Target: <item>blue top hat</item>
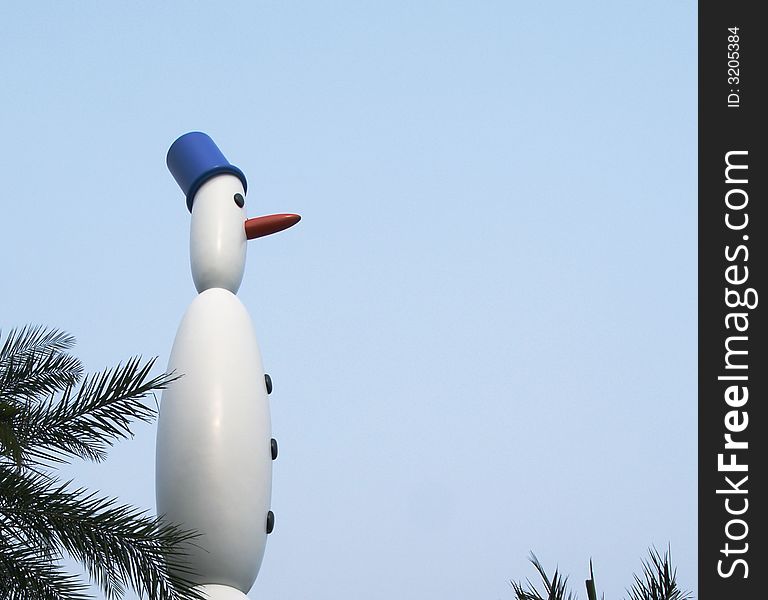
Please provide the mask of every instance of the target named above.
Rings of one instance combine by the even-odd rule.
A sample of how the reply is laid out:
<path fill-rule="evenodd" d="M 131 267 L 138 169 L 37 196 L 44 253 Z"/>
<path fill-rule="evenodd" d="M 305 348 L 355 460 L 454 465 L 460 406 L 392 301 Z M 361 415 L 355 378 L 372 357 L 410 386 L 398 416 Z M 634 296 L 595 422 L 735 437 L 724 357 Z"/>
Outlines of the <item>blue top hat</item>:
<path fill-rule="evenodd" d="M 191 212 L 194 197 L 201 185 L 214 176 L 225 173 L 237 176 L 242 183 L 244 190 L 248 190 L 245 176 L 240 169 L 230 164 L 210 137 L 203 132 L 190 132 L 179 137 L 171 146 L 168 151 L 166 160 L 168 168 L 185 195 L 188 208 Z"/>

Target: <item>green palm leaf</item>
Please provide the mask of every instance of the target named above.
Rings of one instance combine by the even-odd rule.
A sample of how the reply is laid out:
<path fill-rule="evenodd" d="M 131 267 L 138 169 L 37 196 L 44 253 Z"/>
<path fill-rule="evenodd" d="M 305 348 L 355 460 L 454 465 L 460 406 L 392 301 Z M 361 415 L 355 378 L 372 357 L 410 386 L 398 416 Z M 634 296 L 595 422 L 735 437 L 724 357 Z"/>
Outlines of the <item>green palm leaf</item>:
<path fill-rule="evenodd" d="M 634 584 L 628 592 L 630 600 L 686 600 L 692 597 L 690 593 L 682 591 L 678 586 L 676 580 L 676 570 L 671 565 L 671 558 L 669 548 L 663 556 L 654 548 L 649 549 L 650 560 L 643 560 L 643 577 L 634 574 Z"/>
<path fill-rule="evenodd" d="M 17 405 L 57 392 L 77 383 L 82 375 L 83 369 L 81 362 L 66 351 L 74 345 L 74 338 L 70 335 L 59 331 L 38 326 L 27 326 L 20 329 L 11 331 L 0 349 L 0 401 Z"/>
<path fill-rule="evenodd" d="M 195 537 L 174 527 L 161 524 L 158 519 L 132 507 L 118 504 L 115 499 L 99 497 L 82 489 L 69 490 L 69 484 L 59 484 L 40 472 L 19 472 L 17 468 L 0 465 L 0 537 L 6 540 L 16 540 L 18 545 L 40 549 L 61 548 L 83 565 L 94 582 L 102 588 L 108 598 L 121 598 L 127 585 L 136 590 L 159 590 L 160 597 L 172 597 L 174 584 L 178 583 L 166 570 L 166 565 L 183 570 L 183 556 L 177 547 Z M 154 568 L 146 569 L 150 563 Z"/>
<path fill-rule="evenodd" d="M 556 568 L 551 580 L 547 575 L 546 572 L 540 562 L 532 552 L 530 560 L 538 572 L 543 582 L 543 591 L 539 592 L 531 581 L 527 579 L 527 589 L 520 583 L 512 581 L 511 584 L 516 595 L 516 600 L 575 600 L 576 597 L 567 588 L 567 577 L 563 577 Z"/>
<path fill-rule="evenodd" d="M 148 405 L 144 401 L 176 379 L 171 375 L 150 376 L 155 360 L 143 361 L 139 356 L 108 370 L 84 377 L 81 362 L 67 352 L 74 344 L 73 337 L 53 329 L 30 326 L 11 331 L 0 349 L 0 598 L 11 600 L 82 600 L 88 597 L 84 583 L 63 571 L 59 563 L 65 554 L 80 562 L 93 582 L 98 585 L 108 600 L 122 598 L 128 587 L 152 600 L 200 600 L 201 594 L 185 576 L 191 575 L 185 567 L 183 549 L 196 535 L 163 522 L 141 510 L 57 480 L 50 468 L 74 458 L 102 461 L 115 441 L 132 436 L 132 424 L 137 421 L 149 422 L 155 419 L 157 402 Z"/>
<path fill-rule="evenodd" d="M 653 548 L 649 550 L 651 560 L 643 561 L 644 572 L 642 578 L 634 574 L 634 585 L 629 591 L 630 596 L 629 600 L 688 600 L 693 597 L 691 593 L 682 591 L 678 586 L 676 580 L 676 569 L 672 569 L 669 549 L 663 556 Z M 575 596 L 567 590 L 567 579 L 560 576 L 556 568 L 551 581 L 541 564 L 532 552 L 531 561 L 541 577 L 544 586 L 542 593 L 527 579 L 527 589 L 522 583 L 511 582 L 515 595 L 516 600 L 576 600 Z M 597 600 L 597 594 L 592 561 L 589 561 L 590 578 L 585 581 L 588 600 Z"/>
<path fill-rule="evenodd" d="M 164 388 L 176 378 L 165 374 L 152 378 L 148 377 L 155 360 L 142 363 L 140 357 L 134 357 L 125 364 L 85 378 L 79 390 L 75 392 L 72 385 L 65 385 L 61 398 L 57 399 L 51 396 L 42 401 L 28 403 L 21 408 L 16 429 L 16 436 L 27 461 L 64 462 L 71 456 L 101 462 L 106 458 L 108 449 L 117 440 L 132 436 L 131 424 L 135 421 L 151 422 L 156 417 L 156 408 L 144 404 L 143 399 Z"/>
<path fill-rule="evenodd" d="M 12 600 L 90 600 L 86 593 L 87 587 L 77 576 L 65 573 L 48 552 L 39 548 L 16 544 L 14 540 L 10 540 L 0 537 L 0 598 Z"/>

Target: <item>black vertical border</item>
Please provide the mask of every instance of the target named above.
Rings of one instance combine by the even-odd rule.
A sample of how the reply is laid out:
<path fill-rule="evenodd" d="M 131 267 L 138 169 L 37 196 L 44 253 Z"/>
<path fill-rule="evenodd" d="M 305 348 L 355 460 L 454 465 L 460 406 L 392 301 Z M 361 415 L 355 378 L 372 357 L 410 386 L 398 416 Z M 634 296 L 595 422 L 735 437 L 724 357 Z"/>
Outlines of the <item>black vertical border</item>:
<path fill-rule="evenodd" d="M 765 92 L 768 76 L 766 53 L 768 29 L 757 13 L 758 3 L 721 0 L 699 3 L 699 66 L 698 249 L 699 311 L 698 315 L 699 353 L 698 394 L 699 410 L 698 439 L 699 519 L 699 599 L 720 600 L 768 598 L 765 582 L 768 537 L 765 533 L 766 494 L 758 490 L 768 488 L 766 472 L 768 425 L 766 418 L 768 365 L 765 349 L 768 339 L 765 314 L 768 309 L 768 252 L 765 247 L 768 228 L 765 206 L 768 201 L 765 182 L 768 177 L 765 148 L 766 140 L 765 113 L 768 109 Z M 736 370 L 725 370 L 725 339 L 733 335 L 748 335 L 747 356 L 739 358 L 749 366 L 737 374 L 747 374 L 749 379 L 739 383 L 748 386 L 749 400 L 739 410 L 747 412 L 748 426 L 742 433 L 732 433 L 733 439 L 747 441 L 750 447 L 737 452 L 737 462 L 748 464 L 748 472 L 719 472 L 718 453 L 729 463 L 732 450 L 725 450 L 726 414 L 735 409 L 724 402 L 725 388 L 735 382 L 718 380 L 718 376 L 736 374 Z M 726 185 L 725 156 L 728 151 L 748 150 L 748 184 Z M 725 288 L 755 288 L 759 302 L 753 310 L 728 308 L 725 302 Z M 739 83 L 728 82 L 728 36 L 730 27 L 739 27 Z M 748 193 L 748 205 L 739 213 L 726 208 L 725 194 L 736 186 Z M 749 328 L 745 334 L 726 328 L 726 314 L 738 310 L 748 312 Z M 745 266 L 749 269 L 748 281 L 737 287 L 726 282 L 725 268 L 738 262 L 740 277 Z M 743 231 L 732 231 L 725 225 L 725 212 L 732 212 L 734 221 L 748 212 L 749 224 Z M 727 261 L 724 251 L 728 245 L 733 252 L 740 243 L 748 246 L 748 261 Z M 730 488 L 726 476 L 736 483 L 748 475 L 747 482 L 739 487 L 748 493 L 716 493 Z M 739 108 L 728 107 L 728 94 L 738 89 Z M 748 508 L 741 516 L 727 513 L 725 502 L 730 497 L 730 509 L 740 511 L 748 498 Z M 744 532 L 743 524 L 730 519 L 743 519 L 749 530 L 742 540 L 729 540 L 727 530 L 737 538 Z M 748 573 L 742 564 L 734 565 L 737 559 L 745 559 Z M 718 574 L 718 566 L 725 574 L 732 570 L 730 578 Z M 726 542 L 732 551 L 726 555 Z M 741 555 L 733 550 L 747 550 Z"/>

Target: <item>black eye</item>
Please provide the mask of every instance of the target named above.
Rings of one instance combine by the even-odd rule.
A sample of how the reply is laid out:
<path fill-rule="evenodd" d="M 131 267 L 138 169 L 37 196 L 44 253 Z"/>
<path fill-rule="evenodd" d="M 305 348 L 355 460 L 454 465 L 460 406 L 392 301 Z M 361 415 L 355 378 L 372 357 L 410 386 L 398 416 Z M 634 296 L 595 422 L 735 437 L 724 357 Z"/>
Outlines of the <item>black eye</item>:
<path fill-rule="evenodd" d="M 239 193 L 234 194 L 234 200 L 237 206 L 241 208 L 244 206 L 244 202 L 245 202 L 243 195 Z"/>

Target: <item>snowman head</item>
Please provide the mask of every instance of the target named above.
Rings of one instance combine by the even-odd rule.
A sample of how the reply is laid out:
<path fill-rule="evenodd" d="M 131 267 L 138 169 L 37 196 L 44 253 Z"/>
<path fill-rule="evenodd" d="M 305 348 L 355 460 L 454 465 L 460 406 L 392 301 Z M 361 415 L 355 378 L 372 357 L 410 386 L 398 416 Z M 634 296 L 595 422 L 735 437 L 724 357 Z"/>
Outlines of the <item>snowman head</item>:
<path fill-rule="evenodd" d="M 245 190 L 241 182 L 235 175 L 222 174 L 211 178 L 201 185 L 193 199 L 190 232 L 190 264 L 194 283 L 198 292 L 215 287 L 226 289 L 237 294 L 243 275 L 245 266 L 247 242 L 244 226 L 246 215 L 244 204 Z"/>
<path fill-rule="evenodd" d="M 301 218 L 297 215 L 289 214 L 272 215 L 251 219 L 246 218 L 245 201 L 247 182 L 242 171 L 229 163 L 209 136 L 200 132 L 192 132 L 179 137 L 168 151 L 167 162 L 169 169 L 187 197 L 187 205 L 192 214 L 190 234 L 190 262 L 194 282 L 198 292 L 213 288 L 223 288 L 237 294 L 244 272 L 247 240 L 277 232 L 294 224 Z"/>

